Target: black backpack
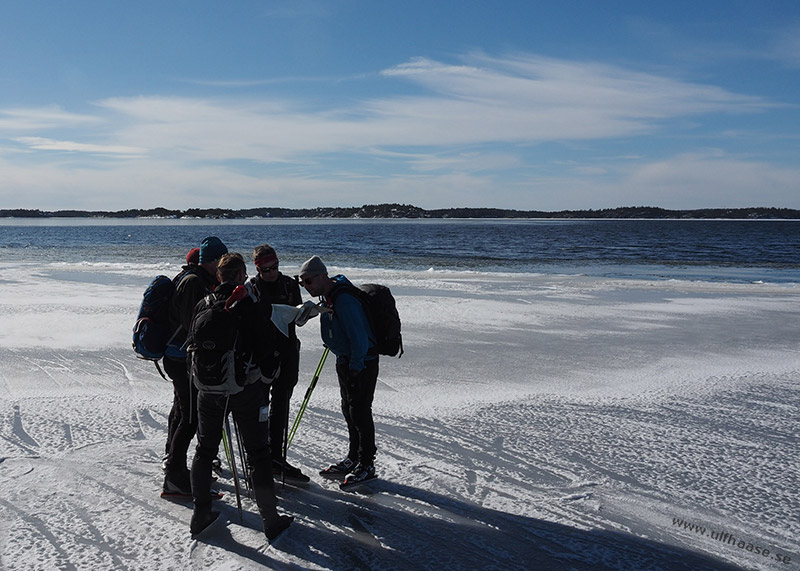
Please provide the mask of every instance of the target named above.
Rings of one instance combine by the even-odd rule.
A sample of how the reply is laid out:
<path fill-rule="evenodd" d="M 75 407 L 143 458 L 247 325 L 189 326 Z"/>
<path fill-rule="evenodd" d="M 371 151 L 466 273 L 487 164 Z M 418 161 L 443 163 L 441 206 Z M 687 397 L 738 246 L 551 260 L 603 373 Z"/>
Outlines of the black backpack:
<path fill-rule="evenodd" d="M 144 292 L 142 302 L 133 328 L 132 347 L 138 358 L 153 361 L 162 377 L 167 378 L 159 367 L 158 362 L 164 355 L 168 345 L 179 332 L 181 327 L 171 332 L 169 324 L 169 305 L 178 285 L 182 279 L 192 273 L 192 270 L 185 270 L 173 279 L 160 275 L 153 279 Z"/>
<path fill-rule="evenodd" d="M 388 287 L 378 284 L 363 284 L 359 288 L 345 282 L 339 281 L 329 295 L 332 301 L 339 293 L 347 291 L 356 297 L 361 303 L 376 339 L 377 350 L 380 355 L 401 357 L 404 352 L 403 348 L 401 330 L 401 322 L 394 297 Z"/>
<path fill-rule="evenodd" d="M 210 293 L 197 304 L 190 329 L 188 350 L 190 375 L 198 390 L 232 395 L 241 391 L 246 384 L 254 379 L 249 377 L 260 378 L 260 370 L 252 365 L 240 335 L 241 318 L 233 312 L 226 310 L 226 298 L 219 299 Z"/>
<path fill-rule="evenodd" d="M 138 358 L 157 361 L 163 357 L 170 336 L 168 315 L 169 303 L 175 291 L 175 287 L 171 279 L 163 275 L 159 275 L 152 281 L 144 292 L 138 315 L 133 328 L 133 337 L 132 346 Z"/>

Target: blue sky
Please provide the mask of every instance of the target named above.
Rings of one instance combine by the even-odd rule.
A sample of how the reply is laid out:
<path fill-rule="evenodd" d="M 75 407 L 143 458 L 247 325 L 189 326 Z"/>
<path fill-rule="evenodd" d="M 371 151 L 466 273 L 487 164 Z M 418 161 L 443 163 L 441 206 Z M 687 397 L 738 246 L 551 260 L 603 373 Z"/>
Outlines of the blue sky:
<path fill-rule="evenodd" d="M 800 208 L 800 5 L 799 1 L 535 1 L 408 0 L 176 1 L 161 2 L 4 0 L 0 7 L 0 208 L 79 209 L 354 206 L 395 201 L 430 208 L 469 206 L 548 210 L 645 205 L 675 208 L 768 206 Z"/>

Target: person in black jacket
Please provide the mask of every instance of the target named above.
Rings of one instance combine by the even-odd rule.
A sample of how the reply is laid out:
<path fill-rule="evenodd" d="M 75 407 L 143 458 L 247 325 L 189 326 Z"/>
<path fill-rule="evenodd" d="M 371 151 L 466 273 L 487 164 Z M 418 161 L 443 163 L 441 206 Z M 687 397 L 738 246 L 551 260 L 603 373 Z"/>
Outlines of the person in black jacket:
<path fill-rule="evenodd" d="M 168 433 L 165 448 L 165 454 L 163 460 L 163 469 L 166 471 L 168 463 L 168 459 L 170 444 L 176 428 L 180 423 L 180 401 L 177 391 L 174 392 L 173 404 L 168 419 Z M 196 247 L 189 250 L 186 256 L 186 264 L 182 267 L 181 272 L 173 280 L 179 280 L 199 267 L 199 248 Z"/>
<path fill-rule="evenodd" d="M 186 356 L 186 338 L 190 327 L 195 305 L 217 285 L 217 268 L 220 257 L 227 252 L 227 248 L 219 238 L 211 236 L 202 240 L 199 250 L 198 265 L 194 268 L 189 268 L 183 277 L 176 276 L 176 290 L 170 302 L 169 313 L 170 330 L 175 332 L 166 350 L 163 362 L 165 371 L 172 381 L 179 408 L 179 414 L 175 416 L 178 421 L 169 438 L 167 457 L 165 463 L 165 476 L 163 486 L 163 494 L 191 494 L 191 489 L 187 459 L 188 450 L 197 428 L 197 416 L 195 404 L 197 399 L 197 392 L 189 380 Z"/>
<path fill-rule="evenodd" d="M 273 357 L 263 325 L 271 317 L 271 306 L 257 303 L 257 292 L 244 284 L 246 277 L 246 264 L 239 253 L 225 254 L 219 262 L 218 273 L 220 284 L 211 296 L 215 302 L 225 301 L 222 313 L 235 317 L 233 324 L 236 340 L 236 370 L 241 363 L 241 379 L 236 375 L 236 388 L 220 390 L 218 385 L 212 387 L 203 385 L 199 369 L 192 366 L 193 383 L 199 388 L 197 408 L 199 420 L 197 431 L 198 442 L 191 472 L 191 480 L 194 508 L 190 526 L 191 533 L 195 536 L 205 529 L 219 516 L 219 512 L 211 509 L 211 476 L 212 464 L 218 452 L 226 414 L 231 413 L 247 457 L 252 485 L 266 537 L 271 541 L 291 525 L 294 517 L 278 514 L 267 433 L 263 384 L 263 373 L 273 368 Z M 196 309 L 190 336 L 190 350 L 194 364 L 204 343 L 195 342 L 202 323 L 211 328 L 221 326 L 219 321 L 202 321 L 202 317 L 213 316 L 213 312 L 202 315 L 199 311 L 207 306 L 206 300 L 201 300 Z M 220 364 L 219 353 L 211 353 Z"/>
<path fill-rule="evenodd" d="M 288 425 L 290 400 L 294 389 L 298 381 L 300 342 L 297 337 L 294 322 L 288 325 L 288 338 L 277 330 L 270 321 L 266 326 L 277 353 L 280 366 L 279 372 L 268 389 L 267 397 L 270 401 L 269 424 L 269 438 L 274 475 L 302 483 L 308 482 L 309 478 L 298 468 L 288 463 L 284 453 L 285 436 Z M 254 248 L 253 259 L 257 273 L 248 282 L 257 289 L 262 304 L 281 304 L 293 306 L 302 305 L 302 299 L 298 281 L 279 272 L 279 261 L 276 251 L 268 243 Z"/>

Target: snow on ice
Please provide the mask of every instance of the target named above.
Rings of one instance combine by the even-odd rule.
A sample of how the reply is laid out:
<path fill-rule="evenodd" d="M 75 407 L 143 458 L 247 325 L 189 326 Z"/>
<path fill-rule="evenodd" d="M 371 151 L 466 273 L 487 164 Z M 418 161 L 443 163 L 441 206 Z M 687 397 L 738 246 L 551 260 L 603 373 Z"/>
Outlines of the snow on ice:
<path fill-rule="evenodd" d="M 229 473 L 220 478 L 222 522 L 194 541 L 187 530 L 192 506 L 159 499 L 162 457 L 172 390 L 150 363 L 134 359 L 129 334 L 144 286 L 159 269 L 132 265 L 38 265 L 4 264 L 0 298 L 0 569 L 731 569 L 800 570 L 798 344 L 800 290 L 795 284 L 746 284 L 624 280 L 578 276 L 345 270 L 351 280 L 387 283 L 395 293 L 404 323 L 405 354 L 402 359 L 383 358 L 375 405 L 379 480 L 353 494 L 315 476 L 321 467 L 342 457 L 347 448 L 332 363 L 326 366 L 290 452 L 290 460 L 313 476 L 309 488 L 278 487 L 281 509 L 297 520 L 273 546 L 266 544 L 253 503 L 246 499 L 240 521 Z M 302 368 L 293 404 L 296 411 L 322 352 L 315 321 L 302 328 Z"/>

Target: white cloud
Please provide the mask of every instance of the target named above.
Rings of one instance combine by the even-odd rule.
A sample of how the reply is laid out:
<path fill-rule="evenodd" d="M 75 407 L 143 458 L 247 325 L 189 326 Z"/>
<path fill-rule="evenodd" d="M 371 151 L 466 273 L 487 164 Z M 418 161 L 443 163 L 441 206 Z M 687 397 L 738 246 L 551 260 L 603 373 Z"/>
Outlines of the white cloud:
<path fill-rule="evenodd" d="M 493 171 L 524 166 L 523 162 L 519 156 L 508 153 L 482 152 L 466 152 L 455 155 L 421 155 L 409 161 L 411 168 L 417 171 L 424 172 L 445 170 L 455 172 L 470 172 Z"/>
<path fill-rule="evenodd" d="M 144 154 L 144 149 L 133 147 L 80 143 L 72 141 L 60 141 L 39 137 L 19 137 L 12 139 L 32 149 L 57 151 L 80 152 L 96 154 L 102 154 L 121 155 L 132 157 Z"/>
<path fill-rule="evenodd" d="M 122 145 L 158 150 L 199 160 L 241 159 L 268 162 L 289 160 L 300 155 L 340 151 L 366 152 L 376 147 L 441 146 L 495 143 L 581 140 L 638 135 L 656 130 L 662 120 L 709 112 L 749 112 L 766 109 L 770 104 L 755 97 L 734 94 L 712 86 L 696 85 L 608 66 L 535 57 L 495 58 L 474 55 L 470 60 L 483 65 L 451 66 L 421 58 L 384 71 L 384 76 L 416 82 L 430 91 L 427 95 L 370 99 L 356 105 L 337 105 L 310 111 L 288 101 L 215 100 L 157 97 L 115 98 L 99 102 L 100 106 L 121 116 L 117 134 Z"/>
<path fill-rule="evenodd" d="M 678 155 L 666 160 L 648 163 L 632 171 L 625 184 L 630 190 L 638 189 L 663 205 L 669 204 L 672 208 L 684 208 L 680 204 L 698 204 L 703 207 L 760 206 L 796 207 L 795 193 L 790 190 L 800 188 L 800 168 L 783 168 L 764 162 L 738 159 L 718 150 L 714 150 L 704 153 L 690 153 Z"/>
<path fill-rule="evenodd" d="M 796 188 L 800 188 L 800 167 L 780 167 L 764 161 L 755 161 L 730 155 L 715 149 L 703 152 L 678 154 L 659 160 L 640 160 L 615 163 L 606 173 L 598 173 L 594 176 L 580 167 L 572 167 L 578 173 L 572 177 L 568 171 L 558 175 L 541 176 L 516 186 L 524 195 L 533 209 L 549 210 L 602 208 L 645 205 L 673 209 L 716 208 L 735 208 L 756 206 L 798 208 Z"/>
<path fill-rule="evenodd" d="M 580 62 L 526 55 L 500 59 L 481 54 L 475 54 L 466 59 L 470 66 L 449 66 L 422 59 L 388 70 L 387 74 L 398 74 L 414 80 L 439 94 L 449 103 L 461 101 L 476 102 L 489 108 L 506 107 L 518 112 L 532 113 L 541 109 L 550 112 L 566 109 L 583 114 L 635 122 L 709 112 L 749 112 L 764 110 L 770 104 L 758 97 L 735 94 L 714 86 L 693 83 L 595 62 Z"/>
<path fill-rule="evenodd" d="M 100 118 L 89 115 L 66 112 L 60 106 L 53 106 L 30 108 L 10 108 L 0 110 L 0 134 L 7 133 L 79 126 L 97 124 L 101 122 Z"/>
<path fill-rule="evenodd" d="M 635 191 L 664 200 L 681 195 L 694 204 L 701 186 L 743 188 L 748 180 L 774 180 L 775 193 L 796 181 L 793 171 L 773 170 L 772 178 L 763 179 L 771 165 L 720 158 L 673 158 L 643 166 L 640 160 L 619 158 L 606 163 L 576 164 L 570 161 L 558 171 L 550 169 L 546 179 L 533 166 L 536 144 L 570 141 L 589 144 L 656 133 L 691 116 L 700 125 L 704 113 L 750 113 L 771 109 L 771 102 L 714 87 L 603 64 L 521 55 L 501 59 L 474 53 L 455 66 L 420 57 L 383 71 L 381 87 L 391 88 L 396 80 L 418 86 L 417 95 L 388 95 L 349 103 L 333 99 L 323 105 L 276 99 L 146 96 L 109 98 L 95 103 L 96 115 L 70 113 L 58 107 L 0 110 L 0 137 L 26 146 L 27 153 L 16 152 L 13 161 L 0 161 L 0 197 L 6 207 L 93 208 L 286 205 L 357 204 L 373 201 L 411 201 L 425 207 L 471 205 L 542 209 L 582 208 L 628 204 Z M 613 150 L 619 156 L 642 156 L 634 144 Z M 12 156 L 9 145 L 2 146 L 0 156 Z M 573 196 L 585 203 L 564 205 Z M 714 191 L 704 188 L 711 203 Z"/>
<path fill-rule="evenodd" d="M 794 26 L 779 32 L 775 37 L 770 55 L 774 58 L 785 63 L 788 67 L 800 68 L 800 26 Z"/>

